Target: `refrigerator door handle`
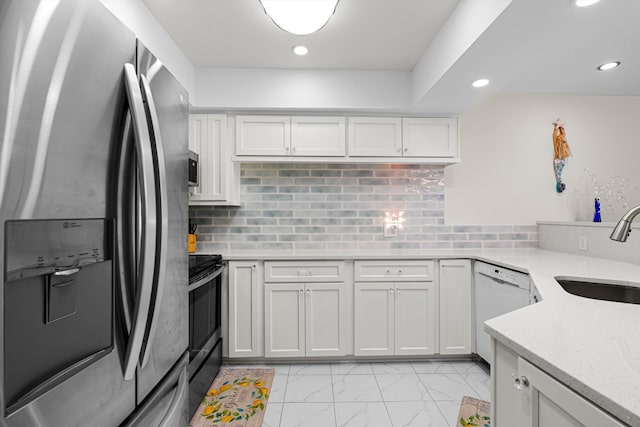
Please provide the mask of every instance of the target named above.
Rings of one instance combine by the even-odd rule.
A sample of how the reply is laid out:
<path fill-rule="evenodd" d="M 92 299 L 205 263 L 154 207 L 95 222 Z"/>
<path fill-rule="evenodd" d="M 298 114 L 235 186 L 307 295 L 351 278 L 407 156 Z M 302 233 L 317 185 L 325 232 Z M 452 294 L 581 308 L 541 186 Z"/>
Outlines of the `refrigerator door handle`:
<path fill-rule="evenodd" d="M 125 221 L 133 215 L 128 209 L 136 204 L 133 200 L 135 193 L 130 191 L 135 178 L 131 172 L 134 168 L 131 162 L 132 155 L 131 138 L 131 116 L 127 113 L 124 125 L 118 163 L 117 188 L 116 223 L 116 274 L 119 287 L 119 297 L 122 304 L 122 315 L 127 335 L 131 333 L 132 317 L 131 303 L 132 299 L 131 291 L 136 278 L 132 277 L 134 272 L 136 240 L 131 238 L 127 239 L 124 237 L 133 233 L 132 226 L 132 221 Z"/>
<path fill-rule="evenodd" d="M 141 234 L 140 259 L 136 281 L 138 286 L 136 292 L 135 305 L 125 358 L 124 375 L 125 380 L 133 379 L 142 350 L 152 296 L 152 292 L 154 275 L 157 221 L 156 216 L 156 201 L 154 164 L 149 131 L 141 92 L 134 66 L 128 63 L 124 67 L 124 80 L 133 126 L 135 138 L 135 148 L 140 189 L 141 214 Z"/>
<path fill-rule="evenodd" d="M 154 162 L 156 201 L 156 209 L 158 217 L 156 246 L 155 251 L 154 281 L 151 310 L 150 314 L 151 320 L 142 350 L 141 367 L 146 365 L 151 354 L 150 347 L 156 332 L 165 283 L 167 251 L 168 218 L 166 169 L 163 145 L 162 143 L 158 117 L 149 83 L 143 73 L 139 78 L 143 97 L 146 104 L 150 120 L 151 132 L 151 145 L 154 156 Z"/>

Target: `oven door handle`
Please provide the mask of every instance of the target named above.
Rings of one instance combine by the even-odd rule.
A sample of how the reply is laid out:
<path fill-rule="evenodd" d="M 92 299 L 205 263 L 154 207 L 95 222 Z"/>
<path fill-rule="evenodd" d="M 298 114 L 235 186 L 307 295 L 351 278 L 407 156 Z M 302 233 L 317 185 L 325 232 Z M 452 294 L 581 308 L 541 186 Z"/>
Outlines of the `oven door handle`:
<path fill-rule="evenodd" d="M 189 292 L 193 291 L 202 286 L 217 278 L 217 277 L 221 275 L 225 268 L 224 264 L 217 269 L 213 272 L 211 274 L 207 275 L 196 282 L 192 284 L 189 284 L 187 291 Z"/>

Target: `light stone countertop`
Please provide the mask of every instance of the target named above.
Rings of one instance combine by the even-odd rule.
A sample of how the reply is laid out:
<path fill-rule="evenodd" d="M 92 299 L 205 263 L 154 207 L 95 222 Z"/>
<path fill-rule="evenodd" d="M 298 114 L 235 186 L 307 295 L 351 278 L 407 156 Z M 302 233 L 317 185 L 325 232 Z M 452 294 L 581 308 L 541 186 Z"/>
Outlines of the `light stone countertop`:
<path fill-rule="evenodd" d="M 640 286 L 640 265 L 604 259 L 536 249 L 490 250 L 448 250 L 334 251 L 248 252 L 244 251 L 222 254 L 226 260 L 275 260 L 384 259 L 467 258 L 489 262 L 529 273 L 542 298 L 541 302 L 492 319 L 485 323 L 485 328 L 493 337 L 604 409 L 632 426 L 640 426 L 640 305 L 596 300 L 579 297 L 565 292 L 555 280 L 556 276 L 591 278 L 618 281 Z"/>

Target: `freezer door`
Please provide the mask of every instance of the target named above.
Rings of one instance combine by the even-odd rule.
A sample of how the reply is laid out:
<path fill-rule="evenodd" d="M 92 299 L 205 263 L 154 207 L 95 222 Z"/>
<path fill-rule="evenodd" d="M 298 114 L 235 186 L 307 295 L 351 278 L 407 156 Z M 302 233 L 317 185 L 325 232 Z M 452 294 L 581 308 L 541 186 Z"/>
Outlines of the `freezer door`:
<path fill-rule="evenodd" d="M 75 0 L 55 1 L 13 0 L 1 2 L 0 11 L 0 161 L 0 244 L 5 245 L 5 220 L 17 219 L 113 218 L 111 195 L 115 152 L 121 138 L 124 101 L 122 65 L 134 60 L 135 36 L 97 1 Z M 8 426 L 116 426 L 135 408 L 135 383 L 123 381 L 121 365 L 121 342 L 115 340 L 115 350 L 7 417 L 4 396 L 6 343 L 3 324 L 0 328 L 0 380 L 3 390 L 0 394 L 0 424 Z M 0 305 L 4 320 L 5 286 L 4 279 Z M 0 259 L 0 272 L 5 273 L 4 255 Z"/>
<path fill-rule="evenodd" d="M 189 384 L 187 371 L 188 359 L 188 354 L 186 351 L 179 360 L 139 406 L 137 409 L 120 427 L 179 427 L 186 426 L 188 422 L 187 416 Z"/>
<path fill-rule="evenodd" d="M 188 131 L 188 94 L 166 68 L 138 40 L 137 51 L 137 69 L 150 119 L 149 125 L 154 141 L 158 170 L 157 191 L 158 209 L 157 222 L 166 224 L 164 230 L 159 227 L 156 276 L 150 314 L 138 372 L 138 402 L 142 401 L 159 381 L 165 376 L 188 347 L 188 254 L 187 250 L 188 186 L 188 160 L 187 153 Z"/>

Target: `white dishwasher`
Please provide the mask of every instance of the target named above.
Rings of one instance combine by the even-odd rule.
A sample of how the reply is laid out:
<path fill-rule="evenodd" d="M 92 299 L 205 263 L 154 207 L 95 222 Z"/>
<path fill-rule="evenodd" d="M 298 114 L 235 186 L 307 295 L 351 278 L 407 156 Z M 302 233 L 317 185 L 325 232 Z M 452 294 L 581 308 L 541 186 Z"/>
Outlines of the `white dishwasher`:
<path fill-rule="evenodd" d="M 528 305 L 530 301 L 530 279 L 527 274 L 486 263 L 475 261 L 474 269 L 475 327 L 476 353 L 489 364 L 491 363 L 491 338 L 484 330 L 484 322 L 490 319 Z"/>

